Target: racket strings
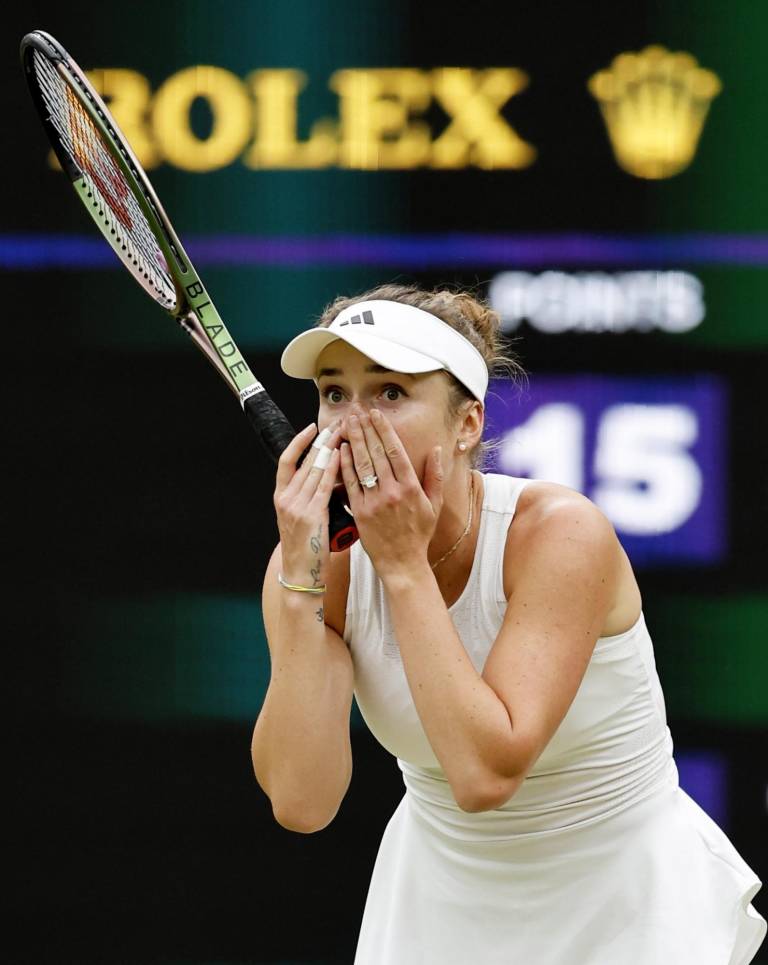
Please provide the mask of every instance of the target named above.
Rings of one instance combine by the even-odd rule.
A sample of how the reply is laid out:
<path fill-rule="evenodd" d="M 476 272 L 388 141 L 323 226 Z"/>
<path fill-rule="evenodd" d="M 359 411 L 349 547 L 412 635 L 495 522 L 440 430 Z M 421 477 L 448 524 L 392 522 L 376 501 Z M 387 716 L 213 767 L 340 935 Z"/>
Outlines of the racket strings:
<path fill-rule="evenodd" d="M 103 222 L 102 230 L 107 230 L 117 246 L 116 250 L 128 268 L 149 283 L 157 300 L 167 308 L 172 308 L 177 302 L 176 291 L 162 252 L 146 218 L 117 162 L 107 147 L 103 138 L 77 97 L 48 60 L 38 52 L 34 51 L 35 75 L 51 121 L 65 149 L 77 164 L 83 180 Z"/>

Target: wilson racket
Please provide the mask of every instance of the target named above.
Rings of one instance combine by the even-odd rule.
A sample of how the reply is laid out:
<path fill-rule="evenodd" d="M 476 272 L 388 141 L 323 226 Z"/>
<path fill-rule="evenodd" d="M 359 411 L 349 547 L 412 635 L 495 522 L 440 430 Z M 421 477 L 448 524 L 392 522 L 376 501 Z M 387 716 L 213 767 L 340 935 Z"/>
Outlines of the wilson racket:
<path fill-rule="evenodd" d="M 238 397 L 246 415 L 268 455 L 276 462 L 296 431 L 253 374 L 223 322 L 184 249 L 141 166 L 108 110 L 77 64 L 51 35 L 39 30 L 26 34 L 21 43 L 22 66 L 37 110 L 58 159 L 83 204 L 115 253 L 144 291 L 179 323 Z M 359 537 L 350 513 L 344 506 L 344 487 L 334 488 L 329 505 L 329 535 L 332 552 L 349 547 Z"/>

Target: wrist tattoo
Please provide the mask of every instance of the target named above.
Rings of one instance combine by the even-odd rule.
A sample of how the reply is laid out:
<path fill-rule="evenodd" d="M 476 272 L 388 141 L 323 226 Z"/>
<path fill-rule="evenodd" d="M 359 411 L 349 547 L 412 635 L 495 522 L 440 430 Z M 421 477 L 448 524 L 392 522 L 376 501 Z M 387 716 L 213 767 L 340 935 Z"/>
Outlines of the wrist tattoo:
<path fill-rule="evenodd" d="M 322 548 L 322 523 L 316 534 L 310 538 L 310 545 L 313 552 L 320 555 Z M 310 569 L 310 574 L 313 580 L 313 585 L 319 585 L 321 582 L 322 559 L 318 559 L 315 566 Z"/>

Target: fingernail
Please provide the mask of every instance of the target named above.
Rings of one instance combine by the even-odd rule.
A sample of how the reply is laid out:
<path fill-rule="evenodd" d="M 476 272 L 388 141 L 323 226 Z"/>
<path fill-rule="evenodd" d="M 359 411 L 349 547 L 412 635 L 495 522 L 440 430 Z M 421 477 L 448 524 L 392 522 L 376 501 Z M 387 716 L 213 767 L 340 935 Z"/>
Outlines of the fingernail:
<path fill-rule="evenodd" d="M 382 417 L 381 416 L 381 412 L 377 409 L 372 407 L 371 412 L 371 417 L 377 420 Z"/>
<path fill-rule="evenodd" d="M 357 415 L 353 414 L 351 414 L 349 418 L 350 424 L 354 426 L 360 425 L 359 424 L 359 419 Z"/>

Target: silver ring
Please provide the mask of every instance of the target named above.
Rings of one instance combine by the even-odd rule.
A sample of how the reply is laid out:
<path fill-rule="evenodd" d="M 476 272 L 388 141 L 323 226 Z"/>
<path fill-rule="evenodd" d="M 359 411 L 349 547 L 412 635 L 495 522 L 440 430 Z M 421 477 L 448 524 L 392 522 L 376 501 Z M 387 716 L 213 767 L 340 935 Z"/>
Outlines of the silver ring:
<path fill-rule="evenodd" d="M 360 485 L 368 489 L 372 488 L 377 484 L 378 478 L 376 474 L 371 474 L 359 479 Z"/>

